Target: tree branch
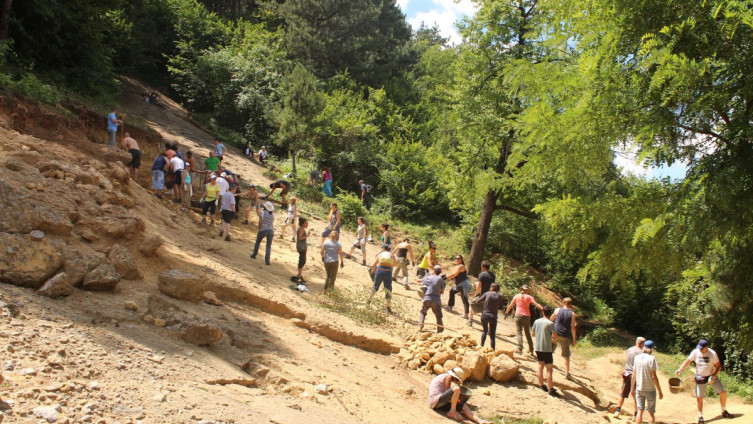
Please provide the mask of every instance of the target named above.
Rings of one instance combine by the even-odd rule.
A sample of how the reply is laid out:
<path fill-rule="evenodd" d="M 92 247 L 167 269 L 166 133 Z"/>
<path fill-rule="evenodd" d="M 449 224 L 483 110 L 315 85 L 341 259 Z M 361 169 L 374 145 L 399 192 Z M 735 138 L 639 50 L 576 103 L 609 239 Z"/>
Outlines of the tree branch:
<path fill-rule="evenodd" d="M 502 210 L 510 212 L 526 218 L 533 219 L 540 219 L 536 214 L 532 212 L 528 212 L 511 206 L 505 205 L 500 205 L 495 205 L 495 210 Z"/>
<path fill-rule="evenodd" d="M 722 141 L 728 147 L 732 147 L 730 141 L 726 138 L 710 130 L 702 130 L 684 125 L 682 124 L 678 124 L 679 127 L 685 130 L 690 132 L 708 135 L 714 137 L 720 141 Z"/>

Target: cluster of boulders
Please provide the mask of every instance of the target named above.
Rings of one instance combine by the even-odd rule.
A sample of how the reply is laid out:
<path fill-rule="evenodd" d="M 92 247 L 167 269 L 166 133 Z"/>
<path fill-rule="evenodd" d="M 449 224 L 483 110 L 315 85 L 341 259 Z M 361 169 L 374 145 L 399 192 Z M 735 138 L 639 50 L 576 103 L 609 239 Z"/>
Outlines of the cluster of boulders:
<path fill-rule="evenodd" d="M 513 351 L 498 350 L 494 351 L 489 347 L 480 347 L 475 339 L 471 338 L 469 334 L 456 335 L 441 333 L 417 332 L 408 338 L 405 345 L 396 356 L 397 360 L 408 368 L 414 370 L 421 369 L 436 374 L 440 374 L 455 367 L 463 368 L 470 381 L 483 381 L 487 376 L 498 382 L 507 382 L 514 379 L 518 375 L 519 365 L 514 358 Z"/>

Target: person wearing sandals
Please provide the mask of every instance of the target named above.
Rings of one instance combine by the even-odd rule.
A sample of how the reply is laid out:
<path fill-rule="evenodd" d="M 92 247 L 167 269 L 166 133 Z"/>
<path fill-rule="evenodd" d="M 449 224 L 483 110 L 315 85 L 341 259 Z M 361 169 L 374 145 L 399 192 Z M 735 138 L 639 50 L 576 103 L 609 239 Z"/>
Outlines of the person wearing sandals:
<path fill-rule="evenodd" d="M 302 284 L 306 283 L 302 276 L 302 270 L 306 262 L 307 246 L 307 239 L 310 233 L 308 229 L 308 219 L 299 216 L 298 228 L 295 235 L 296 239 L 296 249 L 299 255 L 298 264 L 298 272 L 296 277 L 292 281 Z"/>
<path fill-rule="evenodd" d="M 463 303 L 464 311 L 463 318 L 468 320 L 469 314 L 469 302 L 468 298 L 470 290 L 470 283 L 464 263 L 463 257 L 460 255 L 455 256 L 456 266 L 453 272 L 445 277 L 448 279 L 453 279 L 455 283 L 454 287 L 449 292 L 449 298 L 447 306 L 444 308 L 451 312 L 455 303 L 455 295 L 459 293 Z M 471 325 L 470 320 L 467 325 Z"/>
<path fill-rule="evenodd" d="M 535 338 L 535 352 L 538 364 L 538 380 L 540 388 L 554 397 L 559 396 L 556 390 L 553 386 L 553 345 L 557 336 L 554 332 L 554 324 L 551 320 L 547 318 L 552 312 L 552 308 L 546 305 L 543 309 L 543 317 L 535 321 L 533 327 L 533 334 Z M 545 367 L 547 371 L 547 385 L 544 384 L 543 373 Z"/>
<path fill-rule="evenodd" d="M 352 255 L 356 248 L 360 249 L 362 254 L 362 264 L 366 266 L 366 248 L 368 236 L 368 229 L 363 216 L 359 216 L 357 220 L 358 221 L 357 238 L 351 247 L 349 253 L 345 255 L 348 259 L 352 259 Z"/>
<path fill-rule="evenodd" d="M 296 197 L 290 197 L 290 204 L 288 208 L 288 213 L 283 226 L 281 230 L 280 239 L 284 239 L 285 232 L 287 227 L 291 226 L 294 233 L 292 241 L 295 241 L 296 224 L 297 214 L 297 207 L 296 205 L 297 201 Z"/>
<path fill-rule="evenodd" d="M 459 421 L 463 421 L 463 415 L 474 423 L 481 424 L 491 424 L 491 422 L 475 416 L 467 404 L 468 396 L 462 394 L 462 384 L 465 377 L 465 372 L 461 367 L 456 367 L 433 378 L 429 386 L 428 399 L 429 407 L 437 411 L 447 411 L 447 417 Z"/>

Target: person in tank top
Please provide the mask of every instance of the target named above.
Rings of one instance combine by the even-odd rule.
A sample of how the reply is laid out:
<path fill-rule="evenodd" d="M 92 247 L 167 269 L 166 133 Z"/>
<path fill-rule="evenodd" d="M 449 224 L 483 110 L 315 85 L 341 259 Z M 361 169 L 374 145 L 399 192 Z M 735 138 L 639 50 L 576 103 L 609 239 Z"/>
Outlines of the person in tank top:
<path fill-rule="evenodd" d="M 560 346 L 562 356 L 565 362 L 565 377 L 569 379 L 571 377 L 570 372 L 570 347 L 576 346 L 576 315 L 572 308 L 572 299 L 568 297 L 563 299 L 563 306 L 555 309 L 550 319 L 555 323 L 555 332 L 558 336 L 554 348 L 555 352 L 558 345 Z"/>

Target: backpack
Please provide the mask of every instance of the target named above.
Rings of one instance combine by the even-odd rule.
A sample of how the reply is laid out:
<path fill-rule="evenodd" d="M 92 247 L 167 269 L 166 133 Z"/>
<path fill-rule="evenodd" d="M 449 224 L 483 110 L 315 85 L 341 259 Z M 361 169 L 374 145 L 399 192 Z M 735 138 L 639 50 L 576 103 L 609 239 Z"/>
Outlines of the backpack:
<path fill-rule="evenodd" d="M 371 185 L 365 185 L 366 194 L 367 193 L 371 193 L 373 188 Z"/>

